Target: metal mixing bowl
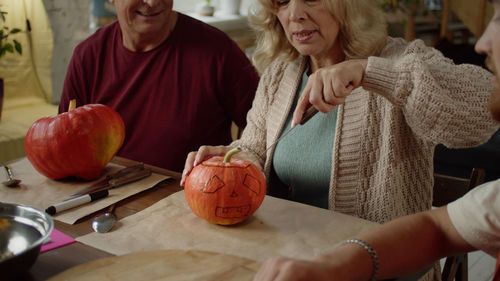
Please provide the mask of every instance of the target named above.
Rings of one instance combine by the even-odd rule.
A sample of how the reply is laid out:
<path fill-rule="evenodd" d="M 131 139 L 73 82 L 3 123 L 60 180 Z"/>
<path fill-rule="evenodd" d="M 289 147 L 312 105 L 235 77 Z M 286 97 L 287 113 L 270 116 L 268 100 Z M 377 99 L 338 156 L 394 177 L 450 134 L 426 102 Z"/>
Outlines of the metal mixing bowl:
<path fill-rule="evenodd" d="M 36 260 L 40 252 L 40 249 L 44 241 L 48 238 L 54 227 L 54 223 L 51 217 L 46 213 L 31 207 L 21 205 L 4 203 L 0 203 L 0 280 L 12 280 L 26 274 Z"/>

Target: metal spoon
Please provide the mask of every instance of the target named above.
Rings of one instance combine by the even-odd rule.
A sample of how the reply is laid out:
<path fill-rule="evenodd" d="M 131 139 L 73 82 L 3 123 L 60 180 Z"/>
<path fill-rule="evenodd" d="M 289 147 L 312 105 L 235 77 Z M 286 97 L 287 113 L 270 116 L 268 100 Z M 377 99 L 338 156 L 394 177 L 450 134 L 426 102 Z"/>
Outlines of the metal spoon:
<path fill-rule="evenodd" d="M 116 216 L 114 215 L 114 211 L 116 207 L 116 204 L 113 204 L 109 211 L 103 214 L 96 217 L 92 222 L 92 227 L 95 232 L 101 233 L 105 233 L 111 230 L 117 220 Z"/>
<path fill-rule="evenodd" d="M 4 164 L 4 167 L 7 173 L 8 179 L 7 181 L 2 182 L 2 184 L 8 187 L 15 187 L 19 185 L 21 181 L 21 180 L 13 178 L 12 172 L 9 166 Z"/>

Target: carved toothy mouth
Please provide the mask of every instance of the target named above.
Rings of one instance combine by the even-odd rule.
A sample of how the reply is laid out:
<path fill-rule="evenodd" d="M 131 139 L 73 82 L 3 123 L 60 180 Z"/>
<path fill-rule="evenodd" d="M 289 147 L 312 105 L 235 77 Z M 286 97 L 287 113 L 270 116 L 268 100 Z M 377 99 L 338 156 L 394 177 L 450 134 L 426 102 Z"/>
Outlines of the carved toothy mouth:
<path fill-rule="evenodd" d="M 215 213 L 217 217 L 226 218 L 238 218 L 248 216 L 248 214 L 250 210 L 250 205 L 243 205 L 245 206 L 229 207 L 222 207 L 218 206 L 216 207 L 216 211 Z"/>

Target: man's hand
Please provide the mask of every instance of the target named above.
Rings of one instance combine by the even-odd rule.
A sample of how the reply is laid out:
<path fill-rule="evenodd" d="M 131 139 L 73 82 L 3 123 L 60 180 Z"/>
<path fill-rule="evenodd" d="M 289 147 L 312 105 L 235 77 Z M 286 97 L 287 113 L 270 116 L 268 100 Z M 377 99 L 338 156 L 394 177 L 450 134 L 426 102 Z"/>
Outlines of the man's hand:
<path fill-rule="evenodd" d="M 278 257 L 267 260 L 261 267 L 253 279 L 255 281 L 307 281 L 313 280 L 318 281 L 329 281 L 333 280 L 334 272 L 329 268 L 329 264 L 325 262 L 300 260 L 284 257 Z"/>

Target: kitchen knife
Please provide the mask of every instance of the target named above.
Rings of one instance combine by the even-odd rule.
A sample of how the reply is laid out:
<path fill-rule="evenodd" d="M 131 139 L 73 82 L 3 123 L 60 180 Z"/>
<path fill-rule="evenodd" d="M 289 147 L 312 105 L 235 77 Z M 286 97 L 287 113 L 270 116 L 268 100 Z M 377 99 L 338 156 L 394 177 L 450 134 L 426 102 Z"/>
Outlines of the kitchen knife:
<path fill-rule="evenodd" d="M 71 197 L 66 200 L 86 194 L 93 193 L 102 190 L 115 188 L 124 185 L 128 183 L 134 182 L 147 177 L 151 175 L 152 173 L 150 169 L 144 168 L 144 164 L 140 164 L 133 166 L 122 169 L 115 173 L 109 175 L 104 179 L 90 186 L 80 190 L 70 196 Z"/>
<path fill-rule="evenodd" d="M 299 126 L 298 125 L 302 125 L 304 124 L 314 116 L 318 111 L 314 106 L 310 106 L 304 114 L 301 120 L 301 121 L 297 126 L 290 128 L 284 133 L 273 143 L 267 147 L 264 153 L 268 151 L 270 148 L 274 146 L 282 139 L 288 134 L 295 128 Z"/>

